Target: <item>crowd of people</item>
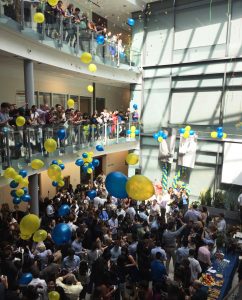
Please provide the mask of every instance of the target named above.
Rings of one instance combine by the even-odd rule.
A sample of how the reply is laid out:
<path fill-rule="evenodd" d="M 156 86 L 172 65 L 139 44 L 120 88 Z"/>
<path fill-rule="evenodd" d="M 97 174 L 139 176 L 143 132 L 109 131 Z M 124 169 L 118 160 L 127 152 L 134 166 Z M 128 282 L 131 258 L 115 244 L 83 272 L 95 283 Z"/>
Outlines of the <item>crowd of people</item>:
<path fill-rule="evenodd" d="M 138 202 L 128 198 L 124 199 L 118 199 L 108 195 L 105 185 L 105 176 L 102 172 L 94 181 L 85 186 L 79 183 L 75 189 L 70 185 L 67 190 L 60 189 L 53 199 L 45 198 L 40 201 L 40 208 L 41 228 L 48 232 L 48 237 L 44 242 L 36 243 L 31 240 L 22 240 L 19 236 L 19 224 L 22 218 L 27 212 L 20 211 L 17 205 L 12 212 L 7 204 L 2 205 L 0 228 L 1 234 L 0 257 L 0 299 L 8 300 L 13 299 L 37 300 L 48 299 L 48 292 L 57 291 L 60 295 L 60 300 L 66 299 L 73 300 L 83 299 L 104 300 L 118 299 L 155 300 L 167 299 L 172 300 L 181 300 L 185 299 L 198 300 L 207 299 L 207 291 L 199 280 L 201 273 L 206 271 L 211 265 L 214 252 L 219 252 L 223 247 L 227 247 L 227 251 L 234 251 L 232 239 L 227 241 L 234 233 L 230 234 L 223 214 L 212 220 L 204 206 L 200 210 L 196 203 L 190 203 L 189 198 L 185 191 L 178 185 L 176 189 L 169 188 L 168 192 L 159 192 L 148 201 Z M 51 237 L 52 230 L 59 222 L 64 222 L 69 225 L 72 232 L 71 242 L 57 247 Z M 27 285 L 19 285 L 19 278 L 25 272 L 30 272 L 33 278 Z M 70 208 L 70 214 L 64 217 L 58 216 L 58 209 L 63 204 L 67 204 Z M 87 196 L 89 191 L 94 189 L 97 193 L 93 200 Z"/>

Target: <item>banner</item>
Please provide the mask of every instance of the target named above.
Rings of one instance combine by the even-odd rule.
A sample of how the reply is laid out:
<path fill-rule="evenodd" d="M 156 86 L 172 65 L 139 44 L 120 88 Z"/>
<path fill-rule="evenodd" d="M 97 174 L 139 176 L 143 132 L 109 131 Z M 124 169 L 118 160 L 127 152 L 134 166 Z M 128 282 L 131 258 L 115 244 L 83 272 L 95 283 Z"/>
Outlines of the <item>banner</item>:
<path fill-rule="evenodd" d="M 173 128 L 169 128 L 169 129 L 162 130 L 168 135 L 167 139 L 163 139 L 159 146 L 159 160 L 162 162 L 168 163 L 172 163 L 173 162 L 175 147 L 176 140 L 176 136 L 177 130 Z"/>
<path fill-rule="evenodd" d="M 184 138 L 181 134 L 180 139 L 179 149 L 178 158 L 178 165 L 190 168 L 194 168 L 196 156 L 197 142 L 197 135 L 194 135 L 187 138 Z"/>

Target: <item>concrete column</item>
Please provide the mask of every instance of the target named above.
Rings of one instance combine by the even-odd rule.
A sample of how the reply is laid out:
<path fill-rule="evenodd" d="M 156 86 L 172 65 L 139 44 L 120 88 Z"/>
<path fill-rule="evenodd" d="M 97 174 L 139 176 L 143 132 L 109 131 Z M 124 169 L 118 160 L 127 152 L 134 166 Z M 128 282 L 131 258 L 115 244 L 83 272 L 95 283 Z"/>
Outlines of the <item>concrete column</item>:
<path fill-rule="evenodd" d="M 34 87 L 34 72 L 33 61 L 29 60 L 24 60 L 24 75 L 25 93 L 26 101 L 28 104 L 28 108 L 31 108 L 31 106 L 37 104 L 35 103 L 34 92 L 35 92 Z"/>
<path fill-rule="evenodd" d="M 38 174 L 35 174 L 28 177 L 29 181 L 29 193 L 31 197 L 30 206 L 30 212 L 34 214 L 39 215 L 39 195 L 38 178 Z"/>

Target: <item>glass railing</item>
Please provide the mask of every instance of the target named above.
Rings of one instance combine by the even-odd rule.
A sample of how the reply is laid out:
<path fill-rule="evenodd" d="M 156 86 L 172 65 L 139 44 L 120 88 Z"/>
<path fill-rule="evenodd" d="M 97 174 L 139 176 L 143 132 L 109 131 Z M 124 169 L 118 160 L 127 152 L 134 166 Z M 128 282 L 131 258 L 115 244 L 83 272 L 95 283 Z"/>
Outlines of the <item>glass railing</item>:
<path fill-rule="evenodd" d="M 121 122 L 117 123 L 106 123 L 102 125 L 69 125 L 37 126 L 33 127 L 31 126 L 21 129 L 14 129 L 11 127 L 5 127 L 1 128 L 0 140 L 1 158 L 0 156 L 1 162 L 0 167 L 4 170 L 9 166 L 19 164 L 20 166 L 28 164 L 33 158 L 48 157 L 57 157 L 75 153 L 83 149 L 87 149 L 99 145 L 103 147 L 111 145 L 137 141 L 140 135 L 139 128 L 139 123 L 130 123 Z M 44 147 L 44 143 L 49 137 L 57 141 L 57 148 L 55 152 L 47 153 Z M 58 132 L 62 129 L 65 133 L 65 138 L 61 140 L 58 137 Z"/>
<path fill-rule="evenodd" d="M 141 62 L 141 52 L 129 45 L 124 45 L 121 41 L 122 36 L 118 40 L 117 35 L 110 37 L 107 35 L 102 44 L 98 38 L 99 32 L 87 28 L 87 23 L 84 18 L 82 21 L 81 13 L 77 18 L 79 21 L 75 22 L 73 17 L 68 18 L 61 15 L 57 15 L 54 9 L 52 9 L 43 2 L 22 1 L 18 0 L 13 2 L 13 4 L 0 0 L 0 23 L 20 31 L 25 35 L 39 41 L 43 44 L 53 47 L 59 50 L 75 56 L 80 56 L 82 52 L 90 52 L 93 56 L 94 61 L 115 67 L 137 70 L 138 72 Z M 34 16 L 36 12 L 42 12 L 45 16 L 45 22 L 37 24 L 34 20 Z M 88 11 L 86 15 L 89 19 L 92 13 Z"/>

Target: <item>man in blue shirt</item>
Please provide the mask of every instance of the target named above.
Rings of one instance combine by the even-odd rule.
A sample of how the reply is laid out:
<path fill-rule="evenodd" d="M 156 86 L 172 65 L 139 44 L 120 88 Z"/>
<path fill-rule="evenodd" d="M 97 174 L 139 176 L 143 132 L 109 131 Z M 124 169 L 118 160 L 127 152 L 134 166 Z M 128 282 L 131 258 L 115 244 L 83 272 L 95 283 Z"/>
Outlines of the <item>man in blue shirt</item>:
<path fill-rule="evenodd" d="M 79 256 L 75 255 L 75 249 L 74 251 L 71 247 L 69 250 L 68 248 L 68 256 L 64 258 L 62 265 L 62 268 L 67 270 L 69 272 L 78 272 L 79 270 L 80 260 Z"/>
<path fill-rule="evenodd" d="M 153 286 L 158 283 L 163 283 L 165 279 L 165 275 L 166 277 L 167 275 L 166 269 L 163 263 L 162 258 L 163 257 L 161 252 L 157 252 L 155 256 L 156 256 L 155 261 L 154 259 L 151 263 L 151 277 L 153 284 Z"/>

